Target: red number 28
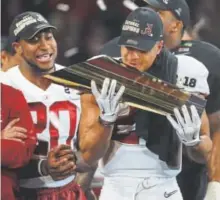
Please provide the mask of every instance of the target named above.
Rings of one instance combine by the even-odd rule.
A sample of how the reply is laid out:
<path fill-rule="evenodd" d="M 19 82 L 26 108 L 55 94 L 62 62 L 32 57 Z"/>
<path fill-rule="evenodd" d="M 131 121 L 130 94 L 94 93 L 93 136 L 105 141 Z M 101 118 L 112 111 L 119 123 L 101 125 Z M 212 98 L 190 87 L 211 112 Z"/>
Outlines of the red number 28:
<path fill-rule="evenodd" d="M 59 101 L 61 102 L 56 102 L 54 103 L 50 106 L 48 111 L 47 112 L 47 108 L 43 103 L 39 102 L 29 103 L 30 110 L 33 116 L 34 114 L 35 116 L 35 120 L 33 120 L 35 123 L 35 127 L 37 134 L 44 132 L 47 126 L 47 123 L 49 123 L 48 129 L 50 137 L 50 148 L 52 148 L 58 145 L 58 139 L 62 137 L 62 138 L 66 137 L 66 144 L 70 145 L 71 141 L 73 138 L 75 133 L 77 118 L 77 107 L 73 104 L 68 101 Z M 62 123 L 69 120 L 69 127 L 65 126 L 65 131 L 67 127 L 67 131 L 68 130 L 65 134 L 66 135 L 60 135 L 59 130 L 55 127 L 51 121 L 47 122 L 49 119 L 48 113 L 51 112 L 56 115 L 60 125 L 64 125 Z M 65 111 L 65 118 L 61 118 L 63 119 L 61 121 L 60 114 Z"/>

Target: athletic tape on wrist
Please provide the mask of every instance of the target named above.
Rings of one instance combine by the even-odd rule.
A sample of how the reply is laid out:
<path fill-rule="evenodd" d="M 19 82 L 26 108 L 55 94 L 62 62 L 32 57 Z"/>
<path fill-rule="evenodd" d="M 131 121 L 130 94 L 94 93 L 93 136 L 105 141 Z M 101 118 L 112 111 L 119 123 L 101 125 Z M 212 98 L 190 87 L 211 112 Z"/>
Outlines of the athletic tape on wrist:
<path fill-rule="evenodd" d="M 38 171 L 41 176 L 44 176 L 41 170 L 41 166 L 42 162 L 46 159 L 41 159 L 40 161 L 39 159 L 38 166 Z"/>
<path fill-rule="evenodd" d="M 103 120 L 100 116 L 99 119 L 100 124 L 102 124 L 104 126 L 111 126 L 115 124 L 115 120 L 114 122 L 110 122 Z"/>

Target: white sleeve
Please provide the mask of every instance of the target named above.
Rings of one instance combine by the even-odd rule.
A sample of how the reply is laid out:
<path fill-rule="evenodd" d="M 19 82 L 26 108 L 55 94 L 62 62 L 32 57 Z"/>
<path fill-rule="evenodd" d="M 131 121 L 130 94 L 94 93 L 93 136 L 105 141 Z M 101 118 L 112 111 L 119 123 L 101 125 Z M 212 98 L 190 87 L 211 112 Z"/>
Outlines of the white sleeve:
<path fill-rule="evenodd" d="M 176 55 L 177 59 L 178 59 L 177 78 L 177 86 L 184 89 L 186 91 L 194 93 L 199 93 L 207 95 L 210 93 L 209 86 L 207 80 L 209 73 L 207 69 L 204 64 L 192 57 L 184 55 Z"/>

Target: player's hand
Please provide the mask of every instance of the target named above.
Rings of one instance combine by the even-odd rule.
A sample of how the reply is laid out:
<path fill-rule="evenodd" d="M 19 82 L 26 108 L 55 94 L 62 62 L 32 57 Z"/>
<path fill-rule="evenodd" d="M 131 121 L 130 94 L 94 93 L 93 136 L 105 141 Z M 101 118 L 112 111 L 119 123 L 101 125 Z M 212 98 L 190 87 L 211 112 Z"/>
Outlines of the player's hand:
<path fill-rule="evenodd" d="M 17 118 L 15 120 L 14 118 L 11 122 L 10 121 L 7 125 L 1 132 L 1 139 L 6 139 L 22 142 L 22 144 L 27 137 L 27 130 L 24 128 L 17 126 L 14 125 L 21 119 Z"/>
<path fill-rule="evenodd" d="M 49 152 L 48 157 L 43 166 L 44 169 L 42 170 L 44 175 L 49 174 L 53 179 L 54 180 L 61 180 L 66 178 L 70 176 L 71 175 L 76 173 L 75 171 L 76 167 L 75 162 L 76 164 L 76 158 L 74 153 L 70 146 L 62 144 L 56 147 Z"/>
<path fill-rule="evenodd" d="M 115 122 L 117 118 L 119 111 L 119 101 L 123 94 L 125 90 L 125 86 L 121 86 L 117 93 L 116 90 L 117 81 L 115 80 L 110 81 L 110 79 L 108 78 L 106 78 L 103 83 L 103 85 L 100 93 L 99 89 L 98 91 L 95 81 L 92 80 L 91 82 L 91 86 L 92 92 L 95 97 L 97 103 L 99 107 L 101 112 L 100 115 L 101 120 L 102 120 L 109 123 Z"/>
<path fill-rule="evenodd" d="M 201 120 L 195 106 L 191 106 L 190 108 L 191 112 L 191 117 L 188 110 L 186 106 L 184 105 L 181 110 L 182 110 L 183 116 L 181 114 L 179 110 L 180 109 L 174 108 L 174 113 L 176 120 L 172 119 L 174 118 L 170 116 L 172 115 L 167 115 L 167 118 L 173 127 L 176 131 L 179 138 L 181 142 L 185 144 L 187 146 L 194 146 L 200 143 L 200 134 Z"/>

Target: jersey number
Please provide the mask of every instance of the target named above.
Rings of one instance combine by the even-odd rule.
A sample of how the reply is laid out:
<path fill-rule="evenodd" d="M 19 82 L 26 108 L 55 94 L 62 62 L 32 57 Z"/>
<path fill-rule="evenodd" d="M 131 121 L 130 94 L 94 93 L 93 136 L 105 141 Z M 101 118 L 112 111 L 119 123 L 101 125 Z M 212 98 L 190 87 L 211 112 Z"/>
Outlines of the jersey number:
<path fill-rule="evenodd" d="M 56 118 L 55 122 L 51 122 L 51 119 L 49 119 L 49 126 L 48 128 L 50 136 L 50 148 L 52 148 L 58 145 L 58 139 L 62 137 L 67 137 L 66 140 L 66 144 L 70 145 L 75 133 L 77 118 L 77 109 L 75 105 L 67 101 L 59 101 L 61 102 L 56 102 L 52 104 L 49 108 L 49 112 L 54 114 Z M 49 117 L 48 115 L 47 108 L 43 103 L 39 102 L 34 102 L 36 103 L 29 103 L 29 105 L 33 118 L 34 124 L 35 122 L 35 127 L 37 134 L 39 134 L 43 132 L 46 128 L 47 122 Z M 65 135 L 59 135 L 59 130 L 58 130 L 60 126 L 62 127 L 63 125 L 64 130 L 68 130 L 63 134 L 67 134 Z M 67 127 L 66 121 L 70 121 Z M 62 115 L 62 117 L 59 116 Z"/>
<path fill-rule="evenodd" d="M 196 79 L 194 78 L 185 77 L 184 76 L 185 80 L 183 84 L 184 86 L 191 87 L 195 87 L 196 85 Z"/>

